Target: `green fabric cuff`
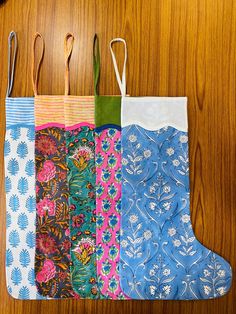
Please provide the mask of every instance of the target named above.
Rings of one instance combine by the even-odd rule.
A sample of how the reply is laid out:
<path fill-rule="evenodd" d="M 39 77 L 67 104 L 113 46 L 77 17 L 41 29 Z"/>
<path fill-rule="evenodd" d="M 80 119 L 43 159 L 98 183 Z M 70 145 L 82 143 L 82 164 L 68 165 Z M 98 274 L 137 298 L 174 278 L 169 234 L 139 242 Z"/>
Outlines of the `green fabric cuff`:
<path fill-rule="evenodd" d="M 95 95 L 95 123 L 96 127 L 100 127 L 107 124 L 111 124 L 121 126 L 121 96 L 105 96 Z"/>

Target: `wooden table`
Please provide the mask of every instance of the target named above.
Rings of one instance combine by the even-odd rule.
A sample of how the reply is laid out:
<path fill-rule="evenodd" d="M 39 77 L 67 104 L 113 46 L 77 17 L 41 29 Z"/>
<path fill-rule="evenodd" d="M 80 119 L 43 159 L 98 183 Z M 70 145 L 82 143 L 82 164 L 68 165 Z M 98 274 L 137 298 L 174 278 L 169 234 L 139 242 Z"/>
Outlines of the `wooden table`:
<path fill-rule="evenodd" d="M 5 207 L 3 157 L 3 145 L 5 126 L 4 103 L 7 81 L 7 38 L 10 31 L 14 30 L 18 33 L 19 47 L 13 96 L 32 96 L 31 76 L 31 50 L 33 34 L 37 31 L 41 32 L 45 38 L 46 44 L 45 56 L 40 79 L 40 94 L 64 94 L 64 60 L 63 47 L 64 35 L 70 31 L 75 35 L 75 43 L 71 63 L 71 94 L 80 95 L 93 95 L 92 44 L 94 33 L 98 33 L 100 40 L 102 65 L 100 89 L 101 94 L 119 94 L 112 65 L 108 44 L 111 39 L 118 36 L 126 38 L 128 46 L 128 62 L 127 77 L 128 91 L 130 95 L 188 96 L 188 112 L 189 116 L 191 205 L 192 221 L 197 238 L 206 246 L 226 258 L 235 270 L 236 264 L 236 135 L 236 1 L 232 0 L 73 0 L 8 0 L 5 4 L 0 6 L 0 94 L 1 98 L 0 135 L 0 153 L 1 157 L 0 180 L 0 312 L 4 314 L 13 313 L 21 314 L 46 313 L 99 313 L 104 314 L 127 313 L 163 313 L 200 314 L 210 313 L 219 314 L 234 313 L 236 302 L 235 280 L 229 294 L 219 299 L 207 301 L 128 301 L 124 302 L 112 301 L 69 300 L 59 301 L 20 301 L 12 299 L 7 293 L 5 281 Z M 122 57 L 122 49 L 117 49 L 118 56 Z"/>

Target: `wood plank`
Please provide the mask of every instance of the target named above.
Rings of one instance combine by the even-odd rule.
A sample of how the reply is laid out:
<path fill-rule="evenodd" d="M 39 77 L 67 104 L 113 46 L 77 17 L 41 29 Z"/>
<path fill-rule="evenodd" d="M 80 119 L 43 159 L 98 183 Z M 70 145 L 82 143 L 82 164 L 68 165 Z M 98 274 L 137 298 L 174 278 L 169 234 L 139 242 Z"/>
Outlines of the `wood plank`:
<path fill-rule="evenodd" d="M 198 239 L 206 246 L 226 258 L 235 270 L 236 264 L 236 179 L 236 41 L 236 2 L 232 0 L 112 0 L 8 0 L 0 8 L 0 162 L 0 297 L 0 313 L 30 314 L 37 313 L 97 313 L 101 314 L 132 313 L 172 313 L 177 314 L 234 313 L 236 305 L 235 279 L 229 294 L 217 300 L 180 302 L 176 301 L 92 301 L 88 300 L 38 301 L 21 301 L 12 299 L 7 293 L 5 279 L 5 206 L 3 160 L 3 146 L 5 123 L 5 114 L 4 101 L 7 82 L 7 34 L 13 29 L 18 33 L 19 47 L 13 96 L 33 96 L 30 73 L 32 37 L 35 31 L 41 32 L 45 38 L 46 44 L 45 56 L 40 78 L 40 93 L 49 94 L 62 94 L 64 90 L 64 67 L 63 44 L 65 33 L 72 32 L 75 36 L 75 44 L 71 62 L 71 93 L 75 95 L 93 95 L 92 44 L 94 33 L 98 33 L 100 39 L 102 66 L 100 88 L 100 94 L 119 94 L 108 46 L 110 40 L 117 36 L 126 38 L 128 46 L 127 90 L 130 95 L 188 96 L 190 151 L 191 214 L 194 230 Z M 115 47 L 120 60 L 124 54 L 121 48 Z"/>

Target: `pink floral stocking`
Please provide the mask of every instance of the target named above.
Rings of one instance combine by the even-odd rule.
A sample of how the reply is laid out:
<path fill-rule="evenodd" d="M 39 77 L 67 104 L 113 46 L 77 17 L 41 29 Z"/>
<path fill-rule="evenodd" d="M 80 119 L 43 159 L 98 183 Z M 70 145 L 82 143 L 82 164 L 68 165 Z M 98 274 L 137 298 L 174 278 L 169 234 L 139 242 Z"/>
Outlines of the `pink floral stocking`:
<path fill-rule="evenodd" d="M 120 131 L 115 128 L 110 128 L 100 131 L 96 131 L 95 137 L 96 143 L 96 202 L 97 224 L 96 242 L 97 248 L 97 263 L 98 283 L 101 293 L 105 298 L 120 299 L 124 299 L 125 297 L 121 290 L 119 283 L 118 266 L 119 257 L 120 217 L 121 195 L 121 154 Z"/>

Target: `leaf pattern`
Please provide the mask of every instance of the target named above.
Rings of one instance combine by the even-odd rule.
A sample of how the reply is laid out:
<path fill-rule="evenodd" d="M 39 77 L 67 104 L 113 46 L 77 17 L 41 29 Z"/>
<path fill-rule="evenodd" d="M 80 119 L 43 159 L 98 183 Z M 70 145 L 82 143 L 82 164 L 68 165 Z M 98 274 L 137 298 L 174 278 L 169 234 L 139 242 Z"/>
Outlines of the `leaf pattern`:
<path fill-rule="evenodd" d="M 17 187 L 18 191 L 20 194 L 21 195 L 25 195 L 27 193 L 28 189 L 28 182 L 26 178 L 27 177 L 21 177 L 18 182 L 18 186 Z"/>
<path fill-rule="evenodd" d="M 15 267 L 15 269 L 14 267 L 11 273 L 11 279 L 14 285 L 18 286 L 21 283 L 22 279 L 22 275 L 21 271 L 19 267 Z"/>
<path fill-rule="evenodd" d="M 31 213 L 35 211 L 36 205 L 36 201 L 35 196 L 31 196 L 33 195 L 29 196 L 26 200 L 25 206 L 28 211 L 29 212 Z"/>
<path fill-rule="evenodd" d="M 23 114 L 20 112 L 18 99 L 8 99 L 6 105 L 11 107 L 10 113 L 6 110 L 6 117 L 7 125 L 5 141 L 5 155 L 4 159 L 6 178 L 6 185 L 8 192 L 6 196 L 7 217 L 6 244 L 6 280 L 8 292 L 16 299 L 37 299 L 37 291 L 34 279 L 35 278 L 34 267 L 35 245 L 35 216 L 36 212 L 35 199 L 35 166 L 34 161 L 35 151 L 34 130 L 33 119 L 33 113 L 28 113 L 26 109 L 23 116 L 29 119 L 26 126 L 21 120 Z M 23 98 L 20 100 L 27 106 L 33 109 L 34 105 L 33 97 L 29 102 Z M 19 124 L 15 125 L 9 117 L 11 114 L 15 121 L 19 118 Z"/>
<path fill-rule="evenodd" d="M 19 234 L 17 230 L 12 230 L 9 235 L 9 237 L 8 241 L 10 245 L 14 248 L 18 247 L 20 242 Z"/>
<path fill-rule="evenodd" d="M 19 157 L 23 159 L 27 156 L 28 152 L 27 144 L 24 142 L 20 142 L 17 147 L 17 153 Z"/>
<path fill-rule="evenodd" d="M 9 206 L 12 211 L 15 212 L 19 210 L 19 197 L 15 194 L 14 194 L 10 196 L 9 202 Z"/>
<path fill-rule="evenodd" d="M 12 264 L 14 260 L 13 257 L 12 251 L 9 249 L 7 249 L 6 252 L 6 267 L 10 267 Z"/>
<path fill-rule="evenodd" d="M 23 286 L 19 291 L 19 299 L 23 299 L 23 300 L 27 299 L 25 300 L 29 299 L 29 288 L 25 286 Z"/>
<path fill-rule="evenodd" d="M 22 267 L 27 267 L 30 263 L 30 257 L 29 253 L 27 249 L 22 249 L 20 253 L 20 257 L 19 260 Z"/>
<path fill-rule="evenodd" d="M 12 188 L 12 184 L 11 180 L 7 175 L 5 178 L 5 188 L 6 194 L 9 194 Z"/>
<path fill-rule="evenodd" d="M 20 127 L 16 127 L 12 128 L 10 132 L 10 136 L 13 141 L 15 141 L 19 139 L 21 135 L 21 131 Z"/>
<path fill-rule="evenodd" d="M 35 247 L 35 239 L 36 237 L 34 232 L 33 231 L 29 231 L 26 235 L 26 243 L 28 247 L 32 249 L 33 248 Z"/>
<path fill-rule="evenodd" d="M 6 228 L 8 229 L 11 225 L 12 222 L 11 215 L 8 211 L 6 214 Z"/>
<path fill-rule="evenodd" d="M 27 215 L 23 213 L 21 213 L 18 217 L 17 223 L 19 227 L 21 230 L 25 230 L 27 227 L 29 222 L 28 221 Z"/>
<path fill-rule="evenodd" d="M 9 155 L 11 151 L 10 143 L 9 140 L 6 140 L 4 146 L 4 155 L 5 157 L 9 156 Z"/>
<path fill-rule="evenodd" d="M 15 176 L 19 171 L 19 165 L 18 161 L 14 158 L 13 158 L 9 160 L 8 165 L 8 170 L 11 175 Z"/>
<path fill-rule="evenodd" d="M 28 160 L 25 167 L 25 171 L 28 176 L 33 176 L 35 171 L 34 170 L 35 164 L 34 166 L 34 161 L 32 160 Z"/>
<path fill-rule="evenodd" d="M 137 125 L 132 125 L 122 129 L 122 145 L 123 149 L 122 160 L 122 199 L 120 265 L 121 288 L 128 296 L 135 299 L 205 299 L 217 297 L 225 294 L 230 289 L 232 273 L 230 265 L 221 257 L 204 247 L 195 237 L 191 224 L 189 208 L 189 194 L 188 136 L 186 132 L 180 131 L 172 127 L 165 127 L 156 131 L 149 131 Z"/>
<path fill-rule="evenodd" d="M 31 268 L 28 273 L 28 281 L 32 287 L 33 286 L 35 285 L 35 273 L 33 268 Z"/>

